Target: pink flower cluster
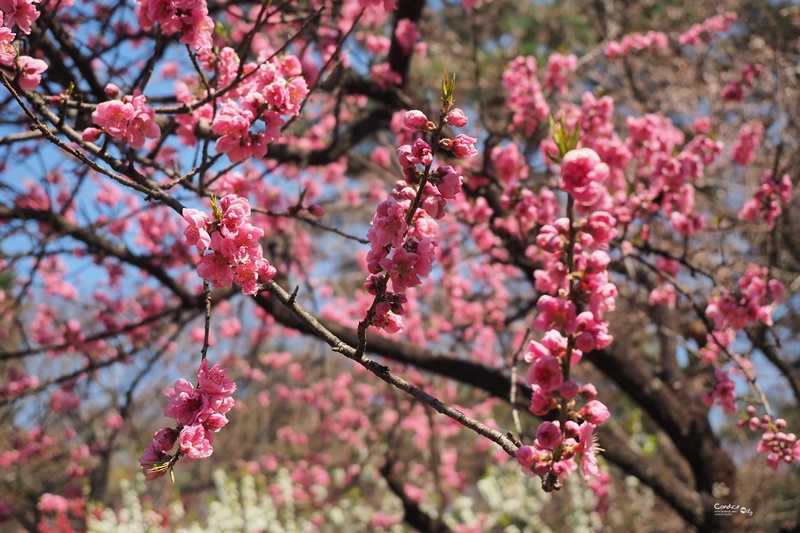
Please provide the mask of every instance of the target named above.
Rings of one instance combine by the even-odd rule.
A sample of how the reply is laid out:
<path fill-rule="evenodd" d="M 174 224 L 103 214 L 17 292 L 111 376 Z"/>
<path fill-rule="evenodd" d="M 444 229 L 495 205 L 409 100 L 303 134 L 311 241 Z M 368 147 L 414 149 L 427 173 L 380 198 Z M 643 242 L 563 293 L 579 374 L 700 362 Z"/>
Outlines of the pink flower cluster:
<path fill-rule="evenodd" d="M 692 25 L 690 29 L 679 36 L 678 40 L 680 44 L 685 46 L 689 45 L 693 46 L 710 42 L 712 34 L 727 32 L 737 19 L 737 15 L 731 11 L 723 15 L 718 15 L 711 17 L 703 22 Z"/>
<path fill-rule="evenodd" d="M 565 431 L 561 430 L 559 421 L 541 423 L 537 431 L 537 435 L 533 445 L 523 445 L 516 451 L 516 459 L 520 465 L 543 478 L 552 472 L 562 480 L 578 468 L 576 459 L 580 458 L 581 470 L 586 482 L 601 475 L 597 464 L 597 455 L 600 450 L 595 432 L 596 425 L 589 422 L 579 424 L 569 419 L 565 425 Z M 558 447 L 562 449 L 561 458 L 553 463 L 553 450 Z"/>
<path fill-rule="evenodd" d="M 178 454 L 193 459 L 208 458 L 213 452 L 212 444 L 213 435 L 228 423 L 226 415 L 235 403 L 231 395 L 236 389 L 235 383 L 227 378 L 227 370 L 223 370 L 217 365 L 210 368 L 208 361 L 204 358 L 198 370 L 198 383 L 197 388 L 183 378 L 177 380 L 173 387 L 163 390 L 169 401 L 163 416 L 176 419 L 177 428 L 164 428 L 155 433 L 152 441 L 145 453 L 138 459 L 148 481 L 166 474 L 177 458 L 169 453 L 177 442 L 179 446 Z"/>
<path fill-rule="evenodd" d="M 784 433 L 787 423 L 783 418 L 774 419 L 766 414 L 760 418 L 756 416 L 756 407 L 748 406 L 746 410 L 748 417 L 740 420 L 737 424 L 741 427 L 747 425 L 751 431 L 761 430 L 764 432 L 757 447 L 757 451 L 766 454 L 767 465 L 775 471 L 782 461 L 789 465 L 794 461 L 800 462 L 800 441 L 794 433 Z"/>
<path fill-rule="evenodd" d="M 783 175 L 780 181 L 776 181 L 772 172 L 767 170 L 762 177 L 762 185 L 752 198 L 747 201 L 738 215 L 740 219 L 753 223 L 759 220 L 765 220 L 769 229 L 773 229 L 777 218 L 782 212 L 782 206 L 787 206 L 791 196 L 793 185 L 788 175 Z"/>
<path fill-rule="evenodd" d="M 607 268 L 612 260 L 605 250 L 617 233 L 615 217 L 604 211 L 594 211 L 578 222 L 563 217 L 541 227 L 536 242 L 543 257 L 544 268 L 535 271 L 536 289 L 544 293 L 537 302 L 537 315 L 533 325 L 535 330 L 545 332 L 540 341 L 532 340 L 523 357 L 531 365 L 527 379 L 532 391 L 530 411 L 541 416 L 556 408 L 567 409 L 567 404 L 582 399 L 587 402 L 580 409 L 568 413 L 569 419 L 564 430 L 557 423 L 545 422 L 540 425 L 534 446 L 523 446 L 516 456 L 520 464 L 541 476 L 551 473 L 561 478 L 577 468 L 576 459 L 580 458 L 585 480 L 598 475 L 593 429 L 608 418 L 609 412 L 605 405 L 595 399 L 597 389 L 591 384 L 581 385 L 565 376 L 571 367 L 578 363 L 585 352 L 602 349 L 610 345 L 613 340 L 603 313 L 614 310 L 617 288 L 609 279 Z M 593 150 L 585 148 L 566 152 L 562 160 L 561 188 L 578 201 L 590 204 L 596 201 L 608 170 Z M 572 254 L 572 265 L 568 260 Z"/>
<path fill-rule="evenodd" d="M 391 333 L 401 331 L 403 326 L 402 317 L 407 299 L 403 291 L 421 284 L 421 279 L 429 275 L 436 257 L 437 229 L 436 220 L 444 218 L 446 203 L 460 194 L 463 178 L 455 168 L 449 165 L 440 165 L 434 170 L 429 169 L 433 163 L 433 150 L 422 138 L 416 138 L 413 143 L 400 146 L 396 151 L 405 179 L 397 181 L 391 196 L 378 205 L 367 235 L 371 248 L 366 258 L 369 275 L 365 283 L 368 292 L 379 297 L 372 325 Z M 458 134 L 454 139 L 442 139 L 440 146 L 451 151 L 456 158 L 472 157 L 478 152 L 473 146 L 477 139 Z M 403 123 L 407 129 L 422 131 L 435 130 L 435 125 L 419 110 L 405 112 Z M 449 112 L 444 120 L 453 126 L 466 125 L 467 119 L 461 110 L 456 108 Z M 419 194 L 421 201 L 409 225 L 408 214 Z M 392 291 L 379 292 L 391 280 Z M 424 186 L 420 191 L 421 180 L 427 176 Z"/>
<path fill-rule="evenodd" d="M 764 131 L 764 127 L 759 121 L 755 121 L 743 125 L 740 129 L 737 138 L 732 147 L 731 158 L 733 162 L 743 166 L 749 165 L 755 158 L 755 152 L 761 142 Z"/>
<path fill-rule="evenodd" d="M 249 223 L 251 211 L 248 199 L 229 194 L 220 199 L 212 221 L 206 214 L 196 209 L 183 208 L 183 217 L 187 224 L 184 233 L 186 243 L 190 246 L 194 246 L 201 255 L 197 270 L 199 276 L 212 283 L 216 287 L 230 287 L 234 281 L 241 286 L 244 294 L 256 295 L 263 284 L 267 283 L 275 276 L 276 270 L 263 256 L 263 250 L 259 240 L 265 234 L 262 229 Z"/>
<path fill-rule="evenodd" d="M 145 31 L 149 31 L 155 24 L 159 24 L 163 33 L 167 35 L 181 33 L 180 43 L 189 45 L 192 49 L 211 50 L 214 22 L 208 15 L 208 8 L 205 0 L 137 0 L 140 5 L 137 15 L 139 24 Z"/>
<path fill-rule="evenodd" d="M 535 56 L 519 56 L 510 62 L 503 74 L 503 85 L 508 94 L 506 105 L 513 112 L 512 123 L 509 127 L 509 131 L 518 131 L 527 136 L 531 136 L 539 123 L 547 117 L 550 111 L 539 82 L 536 76 L 537 68 L 537 62 Z"/>
<path fill-rule="evenodd" d="M 309 90 L 303 77 L 301 64 L 295 56 L 288 55 L 281 58 L 274 58 L 257 66 L 247 65 L 256 72 L 238 85 L 236 90 L 229 93 L 232 97 L 222 102 L 211 124 L 211 130 L 219 136 L 215 146 L 216 150 L 227 155 L 231 162 L 239 162 L 253 156 L 261 158 L 266 154 L 267 146 L 279 139 L 284 121 L 282 115 L 298 115 L 301 104 L 308 94 Z M 234 79 L 238 71 L 240 60 L 232 49 L 226 48 L 219 54 L 226 60 L 220 62 L 221 82 L 224 86 Z M 257 132 L 255 127 L 262 122 L 264 128 Z"/>
<path fill-rule="evenodd" d="M 144 144 L 146 138 L 154 139 L 160 137 L 161 133 L 160 127 L 154 121 L 155 114 L 152 108 L 146 106 L 146 96 L 136 93 L 132 96 L 128 95 L 121 100 L 112 100 L 100 103 L 92 114 L 93 121 L 107 134 L 125 141 L 134 149 L 140 149 Z M 91 141 L 96 140 L 100 132 L 95 128 L 87 128 L 83 135 L 84 140 Z"/>
<path fill-rule="evenodd" d="M 605 47 L 605 55 L 611 59 L 614 59 L 620 56 L 625 57 L 633 51 L 639 51 L 649 49 L 657 50 L 667 48 L 668 44 L 668 39 L 667 35 L 661 32 L 650 31 L 645 34 L 637 33 L 629 34 L 624 36 L 620 42 L 612 41 Z"/>

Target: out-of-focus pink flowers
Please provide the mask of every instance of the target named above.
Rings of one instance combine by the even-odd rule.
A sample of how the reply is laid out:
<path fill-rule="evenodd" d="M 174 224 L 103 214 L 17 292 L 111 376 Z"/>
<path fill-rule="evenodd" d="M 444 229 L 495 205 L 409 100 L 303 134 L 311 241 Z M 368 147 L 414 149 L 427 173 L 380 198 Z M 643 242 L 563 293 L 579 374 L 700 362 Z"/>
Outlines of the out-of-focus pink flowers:
<path fill-rule="evenodd" d="M 761 220 L 765 221 L 769 229 L 773 229 L 777 218 L 782 212 L 782 208 L 788 205 L 791 195 L 793 186 L 790 177 L 784 174 L 779 181 L 775 179 L 772 171 L 766 171 L 762 177 L 762 184 L 753 198 L 749 199 L 738 214 L 739 218 L 751 223 Z"/>
<path fill-rule="evenodd" d="M 628 34 L 624 36 L 620 42 L 615 41 L 609 42 L 605 49 L 605 55 L 611 59 L 621 56 L 624 57 L 634 51 L 640 51 L 649 49 L 654 50 L 665 49 L 668 45 L 668 39 L 667 35 L 661 32 L 650 31 L 645 34 L 637 33 Z"/>

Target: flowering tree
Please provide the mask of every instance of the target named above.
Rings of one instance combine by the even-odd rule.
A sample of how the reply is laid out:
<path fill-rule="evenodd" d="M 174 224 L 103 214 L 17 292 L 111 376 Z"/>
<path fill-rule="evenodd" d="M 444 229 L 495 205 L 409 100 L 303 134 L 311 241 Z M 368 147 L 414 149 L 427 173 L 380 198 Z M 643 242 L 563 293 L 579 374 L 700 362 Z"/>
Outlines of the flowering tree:
<path fill-rule="evenodd" d="M 776 485 L 771 470 L 797 485 L 799 373 L 795 293 L 800 275 L 793 189 L 798 177 L 798 28 L 797 6 L 734 1 L 705 6 L 655 3 L 575 2 L 556 7 L 499 0 L 448 2 L 354 0 L 302 2 L 0 0 L 3 171 L 0 192 L 0 301 L 3 431 L 0 519 L 32 531 L 175 526 L 190 498 L 169 512 L 170 476 L 186 495 L 209 489 L 217 466 L 242 476 L 242 502 L 232 497 L 217 508 L 241 529 L 278 528 L 336 531 L 341 523 L 361 523 L 366 530 L 412 527 L 424 531 L 478 531 L 540 519 L 556 530 L 614 524 L 609 508 L 642 516 L 626 476 L 662 504 L 655 521 L 712 532 L 765 526 L 769 509 L 790 529 L 797 509 L 777 495 L 760 513 L 751 477 Z M 121 506 L 115 486 L 135 458 L 149 484 L 152 512 L 144 516 L 126 483 Z M 561 493 L 573 517 L 552 516 L 545 505 Z M 738 439 L 756 438 L 740 449 L 721 441 L 734 423 Z M 509 477 L 518 491 L 502 491 L 486 474 Z M 258 504 L 255 474 L 268 479 Z M 738 468 L 756 453 L 760 470 Z M 512 473 L 492 462 L 517 464 Z"/>

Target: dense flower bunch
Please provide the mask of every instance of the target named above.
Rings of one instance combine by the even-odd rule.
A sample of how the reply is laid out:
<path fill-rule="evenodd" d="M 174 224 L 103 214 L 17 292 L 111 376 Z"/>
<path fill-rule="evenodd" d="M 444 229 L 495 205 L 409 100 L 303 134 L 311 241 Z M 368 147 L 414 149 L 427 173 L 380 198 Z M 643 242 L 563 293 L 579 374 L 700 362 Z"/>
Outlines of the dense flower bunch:
<path fill-rule="evenodd" d="M 113 137 L 121 139 L 128 143 L 131 148 L 138 149 L 143 147 L 146 138 L 153 139 L 160 137 L 161 133 L 160 127 L 154 122 L 155 114 L 154 110 L 146 105 L 146 97 L 137 92 L 132 95 L 127 95 L 121 100 L 116 99 L 100 103 L 92 114 L 93 122 L 102 129 L 88 128 L 83 133 L 84 140 L 95 141 L 102 131 Z M 106 93 L 115 96 L 120 91 L 115 85 L 109 85 L 106 89 Z"/>
<path fill-rule="evenodd" d="M 617 234 L 615 217 L 604 211 L 591 211 L 583 220 L 574 220 L 572 209 L 568 208 L 568 216 L 542 226 L 536 241 L 544 257 L 544 268 L 536 271 L 536 288 L 544 293 L 537 302 L 538 313 L 533 325 L 535 330 L 546 332 L 540 341 L 533 340 L 524 354 L 525 361 L 531 365 L 527 380 L 533 391 L 530 410 L 537 415 L 544 415 L 554 409 L 560 409 L 560 420 L 540 423 L 533 445 L 522 446 L 517 453 L 518 463 L 545 479 L 552 478 L 560 481 L 576 469 L 578 458 L 586 481 L 598 475 L 596 456 L 598 449 L 593 430 L 610 416 L 607 407 L 595 398 L 597 389 L 591 384 L 582 385 L 569 378 L 570 368 L 579 362 L 584 352 L 606 348 L 613 340 L 603 313 L 614 310 L 617 288 L 609 279 L 607 268 L 611 260 L 607 252 L 608 244 Z M 591 148 L 564 150 L 562 145 L 560 188 L 570 196 L 570 203 L 592 205 L 598 200 L 610 169 Z M 579 401 L 585 402 L 581 408 L 575 408 Z"/>
<path fill-rule="evenodd" d="M 169 401 L 163 415 L 177 420 L 177 428 L 164 428 L 155 433 L 152 441 L 145 453 L 138 459 L 148 481 L 165 475 L 179 458 L 184 456 L 193 459 L 208 458 L 213 452 L 213 435 L 228 423 L 226 415 L 235 403 L 231 396 L 236 389 L 236 384 L 227 378 L 227 370 L 220 369 L 219 364 L 209 368 L 208 360 L 204 359 L 199 368 L 197 376 L 198 382 L 197 388 L 187 380 L 182 378 L 177 380 L 173 387 L 163 390 Z M 169 454 L 177 441 L 179 448 L 175 455 Z"/>
<path fill-rule="evenodd" d="M 391 196 L 379 204 L 367 235 L 371 247 L 366 259 L 370 274 L 365 283 L 366 290 L 378 298 L 372 325 L 391 334 L 402 330 L 403 304 L 407 302 L 404 290 L 421 284 L 421 278 L 429 276 L 436 254 L 438 226 L 435 221 L 444 218 L 446 203 L 460 194 L 463 178 L 455 168 L 449 165 L 440 165 L 432 171 L 434 155 L 431 146 L 420 137 L 411 143 L 400 146 L 397 150 L 398 159 L 404 174 L 404 179 L 397 182 Z M 450 151 L 458 159 L 474 157 L 478 153 L 474 146 L 476 139 L 461 134 L 452 139 L 440 139 L 439 146 Z M 432 131 L 437 128 L 422 111 L 412 110 L 404 114 L 403 124 L 406 129 L 421 132 Z M 444 116 L 444 121 L 454 127 L 464 127 L 468 119 L 460 109 L 454 108 Z M 392 291 L 385 290 L 390 279 Z M 414 209 L 413 215 L 408 215 Z"/>
<path fill-rule="evenodd" d="M 226 154 L 231 162 L 240 162 L 252 157 L 264 157 L 268 145 L 279 139 L 284 122 L 283 115 L 297 115 L 304 100 L 310 91 L 302 74 L 302 65 L 296 56 L 289 54 L 274 56 L 266 49 L 259 54 L 257 62 L 245 64 L 243 70 L 248 73 L 248 77 L 236 83 L 236 89 L 228 90 L 215 114 L 211 104 L 201 105 L 196 113 L 179 115 L 175 118 L 180 126 L 178 133 L 187 144 L 194 145 L 198 142 L 194 129 L 202 122 L 209 122 L 212 132 L 218 136 L 215 147 L 218 152 Z M 219 71 L 218 87 L 227 87 L 238 79 L 241 60 L 232 48 L 224 47 L 216 58 L 210 55 L 204 65 L 211 71 L 215 66 Z M 207 94 L 196 94 L 190 89 L 188 81 L 178 81 L 176 88 L 176 97 L 187 105 L 194 105 L 198 99 L 205 98 Z"/>
<path fill-rule="evenodd" d="M 249 221 L 251 210 L 248 200 L 230 193 L 212 204 L 213 220 L 206 214 L 196 209 L 184 208 L 183 217 L 187 224 L 184 233 L 186 243 L 190 246 L 195 246 L 201 256 L 197 270 L 199 276 L 219 287 L 230 287 L 234 281 L 241 286 L 244 294 L 256 295 L 263 284 L 267 283 L 276 275 L 276 270 L 263 255 L 263 250 L 259 240 L 265 234 L 262 229 L 253 225 Z"/>

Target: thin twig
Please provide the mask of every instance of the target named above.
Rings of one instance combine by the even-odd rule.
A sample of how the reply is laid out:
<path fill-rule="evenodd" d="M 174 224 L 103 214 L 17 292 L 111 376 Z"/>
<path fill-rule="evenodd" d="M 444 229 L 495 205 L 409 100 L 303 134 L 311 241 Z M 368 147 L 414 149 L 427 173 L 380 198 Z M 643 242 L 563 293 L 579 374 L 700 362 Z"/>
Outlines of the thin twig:
<path fill-rule="evenodd" d="M 394 374 L 388 367 L 366 357 L 355 348 L 347 344 L 322 325 L 318 320 L 295 301 L 293 301 L 290 294 L 272 280 L 266 286 L 266 290 L 273 294 L 276 298 L 306 324 L 335 351 L 356 362 L 385 382 L 405 392 L 430 407 L 454 420 L 463 426 L 481 435 L 498 444 L 510 457 L 515 457 L 518 446 L 503 434 L 468 416 Z"/>

